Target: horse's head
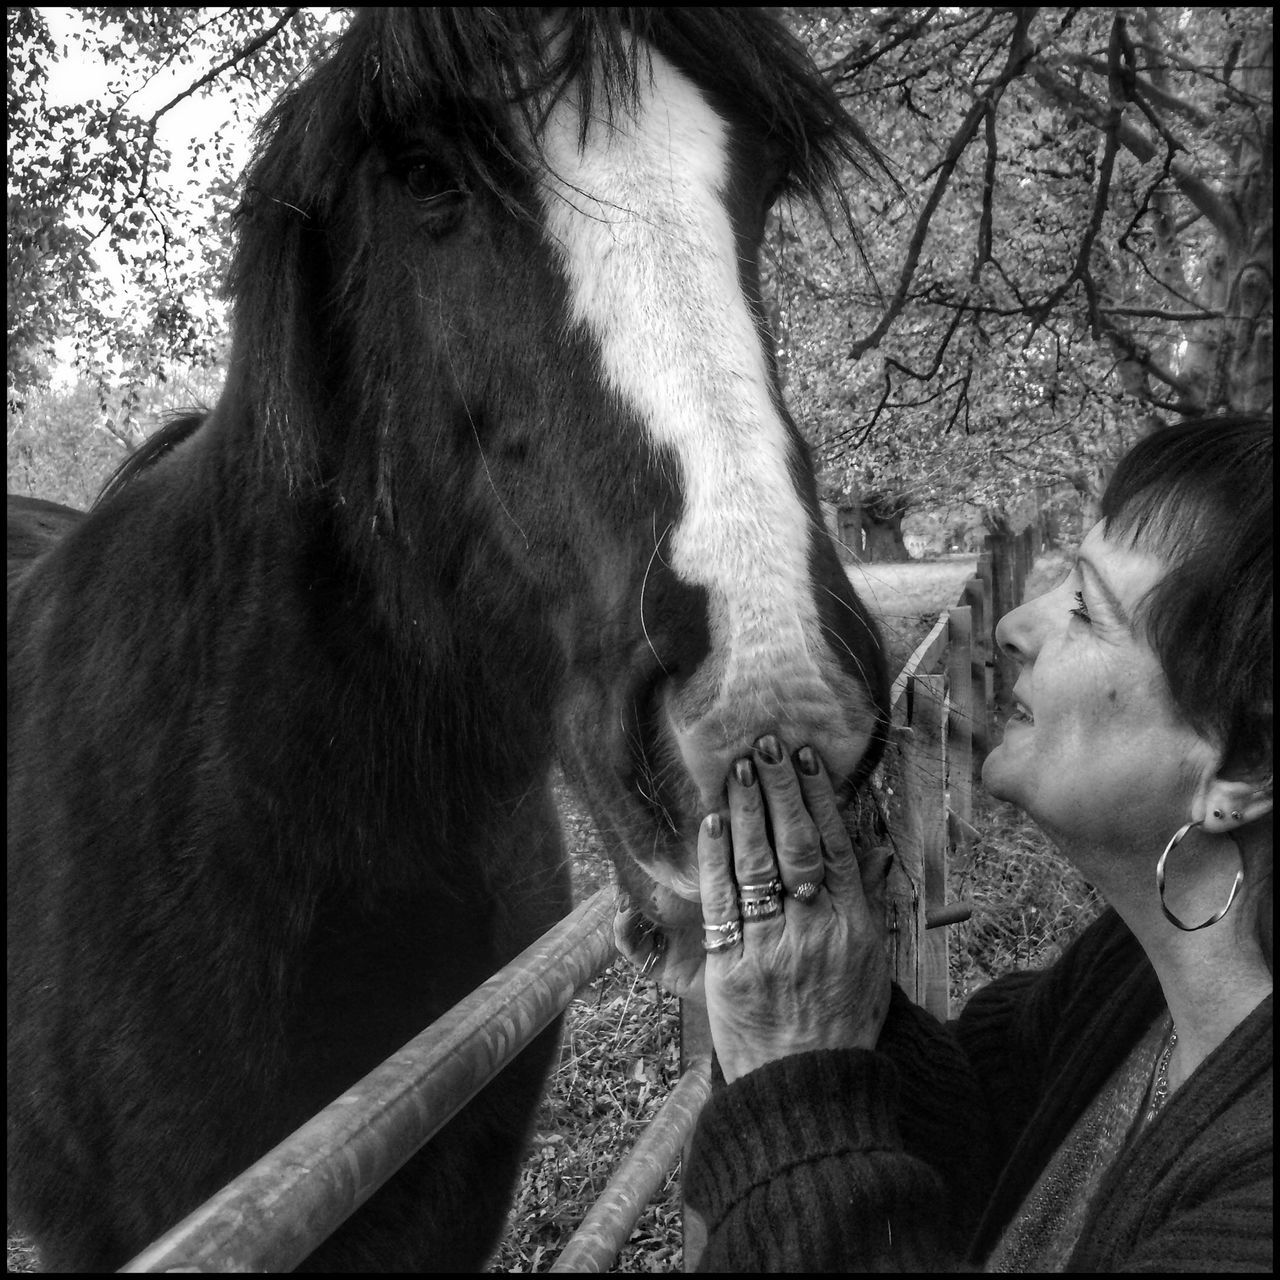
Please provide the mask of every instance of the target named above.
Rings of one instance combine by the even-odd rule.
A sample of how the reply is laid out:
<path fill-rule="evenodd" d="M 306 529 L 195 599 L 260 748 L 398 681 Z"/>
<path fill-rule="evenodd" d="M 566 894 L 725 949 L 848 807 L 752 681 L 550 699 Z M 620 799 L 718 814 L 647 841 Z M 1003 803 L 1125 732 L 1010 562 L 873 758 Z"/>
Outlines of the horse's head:
<path fill-rule="evenodd" d="M 562 755 L 614 845 L 622 880 L 655 918 L 675 925 L 696 919 L 695 833 L 701 817 L 721 804 L 726 770 L 763 733 L 818 748 L 833 776 L 854 780 L 874 763 L 884 717 L 884 670 L 878 634 L 843 573 L 822 524 L 807 449 L 783 406 L 759 298 L 757 259 L 767 210 L 781 190 L 818 190 L 859 138 L 831 93 L 774 21 L 757 11 L 659 10 L 637 17 L 569 9 L 553 24 L 520 10 L 362 12 L 328 62 L 278 109 L 251 182 L 270 233 L 244 234 L 236 269 L 241 376 L 284 369 L 255 399 L 275 407 L 266 429 L 298 474 L 348 509 L 367 565 L 402 569 L 387 604 L 407 630 L 426 598 L 479 624 L 477 644 L 503 655 L 531 703 L 559 702 Z"/>
<path fill-rule="evenodd" d="M 593 561 L 593 602 L 565 637 L 571 664 L 565 755 L 614 847 L 622 881 L 653 918 L 672 925 L 698 921 L 695 845 L 699 819 L 724 805 L 724 780 L 730 766 L 762 734 L 775 733 L 792 752 L 807 742 L 819 750 L 833 776 L 853 782 L 878 758 L 885 693 L 884 661 L 876 628 L 850 587 L 821 520 L 807 448 L 783 405 L 760 302 L 757 263 L 766 212 L 778 191 L 796 180 L 797 157 L 830 146 L 842 121 L 774 31 L 753 18 L 715 37 L 709 25 L 670 48 L 658 38 L 633 111 L 609 135 L 589 129 L 580 146 L 570 98 L 548 121 L 546 218 L 566 274 L 573 316 L 597 344 L 605 389 L 635 421 L 668 489 L 657 509 L 623 503 L 633 529 Z M 766 93 L 752 69 L 791 102 L 759 105 Z"/>

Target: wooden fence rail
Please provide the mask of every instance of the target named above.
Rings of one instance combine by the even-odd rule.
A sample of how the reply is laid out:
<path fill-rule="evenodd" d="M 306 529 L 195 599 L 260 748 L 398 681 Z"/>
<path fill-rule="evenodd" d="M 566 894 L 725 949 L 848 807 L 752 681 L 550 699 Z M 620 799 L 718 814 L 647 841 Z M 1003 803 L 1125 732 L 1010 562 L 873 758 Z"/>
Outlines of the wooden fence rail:
<path fill-rule="evenodd" d="M 451 1010 L 121 1269 L 125 1271 L 285 1271 L 297 1265 L 359 1207 L 567 1006 L 575 993 L 613 960 L 613 892 L 602 889 Z M 972 844 L 972 791 L 990 740 L 991 713 L 1013 684 L 992 643 L 993 622 L 1020 600 L 1030 561 L 1041 548 L 1040 533 L 1029 530 L 1016 537 L 991 538 L 957 604 L 942 615 L 893 682 L 890 743 L 877 778 L 887 797 L 896 850 L 885 889 L 895 980 L 918 1002 L 943 1019 L 949 1011 L 946 925 L 967 917 L 967 906 L 945 900 L 948 856 Z M 682 1073 L 679 1083 L 553 1266 L 555 1272 L 608 1270 L 682 1149 L 686 1152 L 700 1110 L 710 1093 L 710 1036 L 700 1006 L 681 1003 Z M 695 1216 L 685 1212 L 684 1266 L 696 1268 L 701 1232 Z"/>
<path fill-rule="evenodd" d="M 1006 715 L 1016 672 L 994 640 L 995 622 L 1021 602 L 1030 565 L 1044 546 L 1041 528 L 1032 525 L 1017 535 L 990 535 L 974 577 L 965 582 L 957 604 L 947 610 L 911 655 L 891 687 L 891 740 L 876 780 L 886 793 L 895 849 L 886 891 L 894 978 L 913 999 L 944 1021 L 949 1015 L 948 937 L 943 926 L 968 919 L 970 905 L 946 902 L 949 858 L 968 853 L 977 835 L 973 825 L 973 796 L 990 743 L 994 719 Z"/>

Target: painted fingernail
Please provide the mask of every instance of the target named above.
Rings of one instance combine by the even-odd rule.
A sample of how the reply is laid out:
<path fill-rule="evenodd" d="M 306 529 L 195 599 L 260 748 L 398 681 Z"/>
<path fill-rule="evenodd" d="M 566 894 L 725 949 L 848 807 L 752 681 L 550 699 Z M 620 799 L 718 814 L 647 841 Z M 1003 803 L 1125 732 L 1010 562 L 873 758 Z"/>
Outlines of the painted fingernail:
<path fill-rule="evenodd" d="M 818 775 L 820 766 L 816 755 L 810 747 L 804 746 L 797 752 L 796 759 L 801 772 L 810 776 Z"/>
<path fill-rule="evenodd" d="M 735 777 L 741 786 L 746 787 L 752 786 L 756 779 L 755 769 L 749 759 L 741 759 L 735 763 L 734 768 Z"/>
<path fill-rule="evenodd" d="M 705 826 L 707 834 L 711 839 L 720 839 L 723 832 L 723 823 L 721 817 L 718 813 L 712 813 L 705 819 Z"/>
<path fill-rule="evenodd" d="M 772 735 L 764 735 L 754 744 L 755 748 L 764 759 L 770 763 L 775 764 L 780 763 L 782 759 L 782 749 L 776 737 Z"/>

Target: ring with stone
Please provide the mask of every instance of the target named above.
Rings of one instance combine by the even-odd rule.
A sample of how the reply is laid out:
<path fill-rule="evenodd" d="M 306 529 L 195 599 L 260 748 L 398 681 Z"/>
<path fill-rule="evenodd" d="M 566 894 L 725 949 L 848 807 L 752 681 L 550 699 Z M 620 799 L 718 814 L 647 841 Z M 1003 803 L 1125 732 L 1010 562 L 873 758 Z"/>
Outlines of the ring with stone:
<path fill-rule="evenodd" d="M 807 903 L 813 901 L 816 897 L 821 886 L 818 882 L 805 881 L 797 885 L 792 892 L 792 896 L 801 903 Z"/>
<path fill-rule="evenodd" d="M 726 951 L 740 944 L 742 940 L 742 926 L 740 920 L 735 919 L 719 924 L 704 924 L 703 948 L 709 955 Z"/>
<path fill-rule="evenodd" d="M 783 908 L 781 894 L 777 893 L 761 897 L 751 898 L 739 898 L 739 908 L 743 920 L 748 921 L 769 919 L 780 914 Z"/>

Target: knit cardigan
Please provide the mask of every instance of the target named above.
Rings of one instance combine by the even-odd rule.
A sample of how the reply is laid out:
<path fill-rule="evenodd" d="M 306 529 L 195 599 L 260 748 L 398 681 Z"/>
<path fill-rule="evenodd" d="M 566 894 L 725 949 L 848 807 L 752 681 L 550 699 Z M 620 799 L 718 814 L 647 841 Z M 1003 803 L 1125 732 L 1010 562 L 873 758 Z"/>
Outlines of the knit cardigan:
<path fill-rule="evenodd" d="M 960 1018 L 944 1027 L 895 988 L 877 1050 L 814 1051 L 777 1060 L 716 1089 L 699 1120 L 686 1170 L 686 1198 L 708 1232 L 699 1268 L 710 1271 L 979 1271 L 1046 1163 L 1107 1079 L 1165 1007 L 1155 974 L 1129 929 L 1109 910 L 1090 926 L 1051 969 L 1008 975 L 973 995 Z M 1273 996 L 1268 996 L 1172 1095 L 1163 1111 L 1122 1151 L 1099 1187 L 1067 1269 L 1077 1272 L 1272 1271 Z"/>

